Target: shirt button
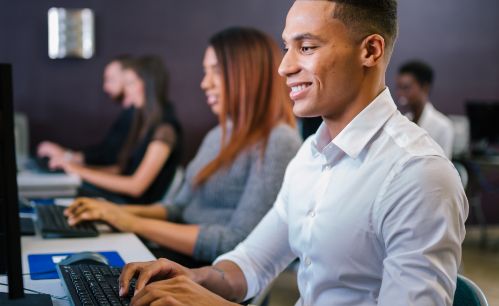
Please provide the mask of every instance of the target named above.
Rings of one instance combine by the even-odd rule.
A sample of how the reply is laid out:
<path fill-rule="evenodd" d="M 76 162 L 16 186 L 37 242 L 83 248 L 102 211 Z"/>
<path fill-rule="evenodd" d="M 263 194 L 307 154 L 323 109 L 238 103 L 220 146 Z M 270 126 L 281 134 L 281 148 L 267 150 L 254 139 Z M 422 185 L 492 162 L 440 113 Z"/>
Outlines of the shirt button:
<path fill-rule="evenodd" d="M 308 257 L 306 257 L 305 260 L 305 264 L 306 266 L 310 266 L 311 262 L 310 258 Z"/>
<path fill-rule="evenodd" d="M 309 212 L 309 216 L 312 218 L 315 217 L 316 214 L 314 210 L 312 210 Z"/>

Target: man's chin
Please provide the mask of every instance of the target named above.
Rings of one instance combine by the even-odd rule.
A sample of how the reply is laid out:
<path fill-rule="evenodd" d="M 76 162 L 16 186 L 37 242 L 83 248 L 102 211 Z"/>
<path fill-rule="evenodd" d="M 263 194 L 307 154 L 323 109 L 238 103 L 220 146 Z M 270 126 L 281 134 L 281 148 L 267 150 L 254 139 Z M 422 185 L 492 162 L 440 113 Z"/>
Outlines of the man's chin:
<path fill-rule="evenodd" d="M 303 118 L 312 117 L 317 117 L 321 115 L 319 114 L 318 114 L 305 106 L 304 102 L 295 102 L 294 106 L 293 107 L 293 112 L 295 116 Z"/>

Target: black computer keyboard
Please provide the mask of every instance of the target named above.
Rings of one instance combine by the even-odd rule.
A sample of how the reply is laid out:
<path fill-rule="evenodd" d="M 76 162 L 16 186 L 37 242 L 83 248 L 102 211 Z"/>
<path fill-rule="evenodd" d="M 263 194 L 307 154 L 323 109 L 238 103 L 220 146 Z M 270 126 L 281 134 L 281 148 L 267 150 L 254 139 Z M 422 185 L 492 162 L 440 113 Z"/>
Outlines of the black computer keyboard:
<path fill-rule="evenodd" d="M 56 205 L 37 205 L 35 208 L 37 216 L 37 224 L 40 229 L 41 233 L 44 238 L 63 238 L 86 237 L 94 237 L 99 235 L 99 233 L 95 226 L 92 222 L 82 222 L 74 226 L 69 225 L 66 218 L 63 213 L 65 207 Z"/>
<path fill-rule="evenodd" d="M 73 264 L 71 265 L 57 265 L 57 270 L 60 278 L 72 305 L 79 306 L 86 306 L 95 305 L 106 306 L 129 305 L 131 299 L 135 288 L 135 279 L 132 280 L 127 297 L 123 298 L 119 297 L 119 288 L 118 279 L 121 272 L 120 268 L 113 267 L 103 264 Z"/>
<path fill-rule="evenodd" d="M 43 173 L 64 173 L 66 172 L 62 169 L 53 169 L 49 167 L 49 163 L 50 159 L 47 157 L 36 157 L 34 160 L 34 166 L 32 163 L 31 168 Z"/>

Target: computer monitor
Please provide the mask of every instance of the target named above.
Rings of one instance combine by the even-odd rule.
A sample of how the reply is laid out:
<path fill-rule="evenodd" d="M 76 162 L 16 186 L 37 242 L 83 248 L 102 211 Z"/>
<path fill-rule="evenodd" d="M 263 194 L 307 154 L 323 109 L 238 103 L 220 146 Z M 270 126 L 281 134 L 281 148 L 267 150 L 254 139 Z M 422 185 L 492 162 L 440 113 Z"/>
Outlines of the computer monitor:
<path fill-rule="evenodd" d="M 50 296 L 44 295 L 24 295 L 24 291 L 22 273 L 18 198 L 18 193 L 16 175 L 17 174 L 15 154 L 13 102 L 12 79 L 12 69 L 10 64 L 0 64 L 0 274 L 7 273 L 8 289 L 8 294 L 0 293 L 0 305 L 17 305 L 40 304 L 44 305 L 51 302 Z"/>
<path fill-rule="evenodd" d="M 499 101 L 489 101 L 471 100 L 466 102 L 466 112 L 470 125 L 470 131 L 472 150 L 476 153 L 487 153 L 490 151 L 497 151 L 497 147 L 499 146 Z"/>

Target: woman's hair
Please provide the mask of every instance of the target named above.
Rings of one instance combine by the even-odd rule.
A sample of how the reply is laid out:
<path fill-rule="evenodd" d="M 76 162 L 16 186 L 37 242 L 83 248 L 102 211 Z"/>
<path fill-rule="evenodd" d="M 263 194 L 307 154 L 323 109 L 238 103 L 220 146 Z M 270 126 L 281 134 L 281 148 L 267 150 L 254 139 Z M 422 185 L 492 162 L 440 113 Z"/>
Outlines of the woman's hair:
<path fill-rule="evenodd" d="M 217 157 L 205 166 L 197 175 L 195 179 L 195 184 L 200 185 L 219 169 L 232 163 L 241 152 L 248 147 L 261 142 L 262 157 L 272 129 L 279 123 L 284 123 L 294 127 L 295 123 L 289 93 L 284 80 L 278 74 L 278 70 L 282 57 L 281 51 L 275 41 L 261 31 L 251 28 L 233 27 L 222 31 L 214 35 L 209 41 L 209 45 L 214 49 L 222 76 L 222 105 L 219 119 L 222 129 L 222 140 L 221 149 Z M 230 133 L 227 133 L 227 121 L 231 122 Z"/>
<path fill-rule="evenodd" d="M 119 167 L 123 170 L 139 140 L 143 138 L 150 129 L 161 122 L 163 116 L 167 113 L 174 113 L 169 111 L 172 107 L 168 100 L 168 75 L 162 60 L 157 56 L 148 55 L 123 62 L 123 69 L 133 71 L 143 83 L 144 89 L 144 104 L 142 108 L 136 110 L 133 118 L 128 137 L 120 154 L 118 161 Z"/>

